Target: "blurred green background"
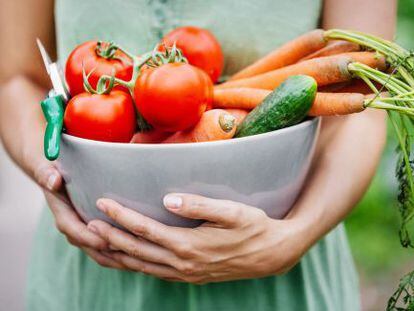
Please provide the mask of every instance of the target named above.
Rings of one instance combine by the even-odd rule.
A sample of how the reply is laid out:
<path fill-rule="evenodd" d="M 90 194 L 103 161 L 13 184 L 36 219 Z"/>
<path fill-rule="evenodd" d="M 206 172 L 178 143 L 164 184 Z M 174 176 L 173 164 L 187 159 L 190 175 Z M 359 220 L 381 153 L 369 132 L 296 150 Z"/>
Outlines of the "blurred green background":
<path fill-rule="evenodd" d="M 346 221 L 350 243 L 361 276 L 364 310 L 384 310 L 385 302 L 395 288 L 400 277 L 404 274 L 414 269 L 414 249 L 405 249 L 399 244 L 398 232 L 400 220 L 396 198 L 396 191 L 395 166 L 396 158 L 394 150 L 397 145 L 393 131 L 389 126 L 387 145 L 380 166 L 368 192 Z M 406 48 L 414 51 L 414 0 L 399 0 L 398 23 L 396 41 Z"/>

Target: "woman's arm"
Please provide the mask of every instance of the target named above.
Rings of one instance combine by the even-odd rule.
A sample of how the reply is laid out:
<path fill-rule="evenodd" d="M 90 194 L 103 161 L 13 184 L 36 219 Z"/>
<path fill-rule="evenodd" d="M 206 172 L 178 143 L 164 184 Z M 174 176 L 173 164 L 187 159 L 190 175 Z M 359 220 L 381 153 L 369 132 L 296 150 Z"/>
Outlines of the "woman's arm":
<path fill-rule="evenodd" d="M 71 243 L 83 249 L 98 262 L 104 265 L 122 268 L 119 264 L 101 254 L 97 250 L 106 249 L 107 245 L 101 238 L 87 230 L 85 225 L 79 218 L 72 208 L 62 188 L 62 178 L 52 162 L 47 161 L 43 154 L 43 136 L 45 124 L 40 105 L 40 101 L 46 96 L 50 84 L 34 39 L 39 37 L 49 52 L 54 56 L 55 46 L 54 39 L 53 0 L 37 0 L 15 1 L 2 0 L 0 5 L 2 8 L 0 12 L 0 44 L 1 48 L 0 67 L 0 138 L 11 158 L 35 181 L 44 188 L 45 195 L 52 212 L 55 218 L 58 229 L 65 234 Z"/>
<path fill-rule="evenodd" d="M 381 156 L 386 137 L 386 130 L 385 113 L 381 111 L 368 110 L 363 113 L 342 117 L 324 118 L 313 171 L 308 180 L 300 198 L 288 218 L 302 219 L 305 231 L 309 234 L 311 244 L 316 241 L 345 217 L 353 208 L 365 192 L 374 174 Z M 349 0 L 343 1 L 325 0 L 323 12 L 323 29 L 337 28 L 359 30 L 383 37 L 392 40 L 395 32 L 397 2 L 393 0 Z"/>
<path fill-rule="evenodd" d="M 34 177 L 36 165 L 32 162 L 39 162 L 42 158 L 42 134 L 44 127 L 44 122 L 41 110 L 38 103 L 46 96 L 49 85 L 48 79 L 35 43 L 35 38 L 39 37 L 43 42 L 48 50 L 54 51 L 53 12 L 53 1 L 39 1 L 31 0 L 23 2 L 19 1 L 10 1 L 2 0 L 0 36 L 2 51 L 2 57 L 0 57 L 0 106 L 0 136 L 5 147 L 14 161 L 18 163 L 29 176 Z"/>
<path fill-rule="evenodd" d="M 259 209 L 234 202 L 206 198 L 188 194 L 169 194 L 164 199 L 164 205 L 172 212 L 185 217 L 208 220 L 202 226 L 192 229 L 169 227 L 130 210 L 111 200 L 103 199 L 98 201 L 98 208 L 132 233 L 126 233 L 98 220 L 88 223 L 88 228 L 106 240 L 112 248 L 121 250 L 112 254 L 112 258 L 130 269 L 146 273 L 169 280 L 200 283 L 258 277 L 285 272 L 292 267 L 311 246 L 340 222 L 352 209 L 366 190 L 377 167 L 385 141 L 386 132 L 385 115 L 381 112 L 366 111 L 357 115 L 324 119 L 312 169 L 299 199 L 287 217 L 282 220 L 270 219 Z M 392 37 L 395 25 L 396 1 L 384 0 L 341 0 L 326 0 L 324 7 L 323 27 L 328 28 L 349 28 L 368 32 L 388 38 Z"/>

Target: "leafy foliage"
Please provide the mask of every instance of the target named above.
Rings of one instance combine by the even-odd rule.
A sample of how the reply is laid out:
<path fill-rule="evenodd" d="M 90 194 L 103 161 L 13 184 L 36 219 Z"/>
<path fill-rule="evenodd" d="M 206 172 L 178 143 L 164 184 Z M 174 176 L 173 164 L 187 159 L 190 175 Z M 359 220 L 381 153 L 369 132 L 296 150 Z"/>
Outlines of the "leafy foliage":
<path fill-rule="evenodd" d="M 390 299 L 389 299 L 387 307 L 387 311 L 414 311 L 414 270 L 406 275 L 402 278 L 399 285 L 397 289 Z"/>

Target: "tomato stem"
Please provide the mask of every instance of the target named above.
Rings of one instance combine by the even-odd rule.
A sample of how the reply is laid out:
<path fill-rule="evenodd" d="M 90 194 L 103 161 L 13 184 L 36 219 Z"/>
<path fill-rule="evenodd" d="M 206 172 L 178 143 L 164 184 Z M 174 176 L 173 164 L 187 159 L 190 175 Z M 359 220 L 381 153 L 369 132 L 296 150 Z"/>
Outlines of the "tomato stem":
<path fill-rule="evenodd" d="M 118 49 L 117 45 L 116 45 L 112 42 L 108 42 L 98 41 L 95 50 L 96 54 L 101 57 L 107 59 L 112 59 L 116 58 L 115 55 L 115 54 Z"/>
<path fill-rule="evenodd" d="M 102 75 L 100 78 L 98 83 L 100 82 L 105 83 L 110 80 L 113 79 L 114 81 L 114 86 L 119 85 L 123 86 L 129 89 L 129 90 L 133 89 L 133 83 L 132 85 L 131 81 L 125 81 L 121 79 L 117 78 L 113 76 L 106 75 Z"/>
<path fill-rule="evenodd" d="M 114 44 L 113 45 L 116 49 L 121 51 L 122 52 L 132 60 L 135 60 L 133 59 L 137 57 L 132 53 L 123 47 L 119 46 L 121 45 Z"/>
<path fill-rule="evenodd" d="M 107 76 L 107 79 L 102 79 L 102 77 L 99 79 L 96 87 L 96 91 L 89 82 L 89 78 L 96 68 L 92 69 L 87 75 L 83 65 L 82 66 L 82 71 L 84 87 L 86 91 L 92 94 L 98 94 L 100 95 L 109 94 L 112 89 L 113 89 L 115 82 L 115 71 L 113 70 L 111 76 Z"/>

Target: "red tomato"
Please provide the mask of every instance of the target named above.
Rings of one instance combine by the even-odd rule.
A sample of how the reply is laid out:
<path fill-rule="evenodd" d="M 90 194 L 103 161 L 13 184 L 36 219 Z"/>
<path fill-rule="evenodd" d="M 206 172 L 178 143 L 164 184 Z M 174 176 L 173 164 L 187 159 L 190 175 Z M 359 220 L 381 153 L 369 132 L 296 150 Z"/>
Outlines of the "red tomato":
<path fill-rule="evenodd" d="M 116 58 L 107 58 L 100 56 L 97 50 L 97 41 L 88 41 L 76 47 L 70 54 L 66 63 L 65 74 L 65 78 L 68 85 L 71 96 L 74 96 L 85 91 L 83 85 L 82 65 L 84 67 L 87 74 L 94 70 L 89 79 L 91 86 L 95 89 L 98 81 L 101 75 L 112 75 L 114 72 L 116 77 L 126 81 L 131 80 L 133 68 L 132 60 L 122 52 L 119 49 L 115 54 Z M 103 47 L 104 49 L 107 44 L 104 44 Z M 116 87 L 125 90 L 125 88 Z"/>
<path fill-rule="evenodd" d="M 205 95 L 207 99 L 207 103 L 206 110 L 211 110 L 213 107 L 213 99 L 214 93 L 213 88 L 210 77 L 206 74 L 203 75 L 203 76 L 206 81 L 204 82 L 208 85 L 211 85 L 211 87 L 205 88 L 206 93 L 205 94 Z"/>
<path fill-rule="evenodd" d="M 170 63 L 158 67 L 145 69 L 137 79 L 134 90 L 134 96 L 136 105 L 138 110 L 147 121 L 150 124 L 156 129 L 167 132 L 173 132 L 188 129 L 196 124 L 212 99 L 212 82 L 203 71 L 191 65 L 184 63 Z"/>
<path fill-rule="evenodd" d="M 177 47 L 181 49 L 184 55 L 191 64 L 205 71 L 210 77 L 214 84 L 218 79 L 222 73 L 224 61 L 224 57 L 219 43 L 212 33 L 205 29 L 192 26 L 186 26 L 177 28 L 166 35 L 162 40 L 166 46 L 172 46 L 175 42 Z"/>
<path fill-rule="evenodd" d="M 107 95 L 90 94 L 85 92 L 77 95 L 69 101 L 65 111 L 64 122 L 67 134 L 83 138 L 102 141 L 113 142 L 129 142 L 133 136 L 136 128 L 136 119 L 134 106 L 131 96 L 125 92 L 117 90 L 113 90 Z"/>

